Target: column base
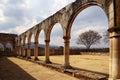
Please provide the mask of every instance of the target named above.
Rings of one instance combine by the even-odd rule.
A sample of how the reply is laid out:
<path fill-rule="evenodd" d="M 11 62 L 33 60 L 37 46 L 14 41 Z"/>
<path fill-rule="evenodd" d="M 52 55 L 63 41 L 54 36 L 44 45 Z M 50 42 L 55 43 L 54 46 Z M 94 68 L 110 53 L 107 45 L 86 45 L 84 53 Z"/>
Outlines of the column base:
<path fill-rule="evenodd" d="M 53 63 L 49 60 L 45 60 L 45 63 L 49 64 Z"/>
<path fill-rule="evenodd" d="M 72 69 L 72 66 L 68 65 L 65 65 L 61 67 L 64 67 L 62 68 L 68 69 Z"/>
<path fill-rule="evenodd" d="M 36 56 L 34 59 L 35 61 L 39 61 L 39 60 Z"/>
<path fill-rule="evenodd" d="M 27 56 L 22 56 L 24 58 Z"/>
<path fill-rule="evenodd" d="M 108 80 L 120 80 L 120 79 L 118 79 L 108 78 Z"/>
<path fill-rule="evenodd" d="M 27 57 L 27 59 L 31 59 L 31 57 Z"/>

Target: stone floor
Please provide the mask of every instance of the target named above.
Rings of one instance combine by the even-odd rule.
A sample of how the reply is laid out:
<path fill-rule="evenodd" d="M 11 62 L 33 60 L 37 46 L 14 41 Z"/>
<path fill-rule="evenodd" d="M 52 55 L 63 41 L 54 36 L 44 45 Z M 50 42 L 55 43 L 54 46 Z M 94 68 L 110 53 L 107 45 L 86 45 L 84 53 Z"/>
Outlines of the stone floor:
<path fill-rule="evenodd" d="M 35 63 L 34 63 L 24 60 L 13 57 L 0 57 L 0 80 L 80 80 L 74 77 L 72 77 L 68 75 L 58 72 L 54 70 L 52 70 L 48 68 L 42 66 Z"/>

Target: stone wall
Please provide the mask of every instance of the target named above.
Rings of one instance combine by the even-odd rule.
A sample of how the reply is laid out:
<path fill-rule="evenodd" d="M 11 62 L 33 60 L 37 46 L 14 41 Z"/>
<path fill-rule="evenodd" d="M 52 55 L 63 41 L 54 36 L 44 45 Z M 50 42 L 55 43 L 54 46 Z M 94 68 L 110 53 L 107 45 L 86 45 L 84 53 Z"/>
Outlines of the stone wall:
<path fill-rule="evenodd" d="M 107 48 L 103 49 L 93 49 L 89 50 L 83 49 L 70 49 L 70 54 L 73 55 L 109 55 L 109 49 Z M 57 48 L 55 49 L 50 49 L 50 55 L 63 55 L 63 48 Z M 38 55 L 40 56 L 44 56 L 45 55 L 45 51 L 44 48 L 39 48 L 38 51 Z M 31 49 L 31 54 L 33 57 L 34 53 L 34 49 Z M 26 52 L 27 54 L 27 51 Z"/>
<path fill-rule="evenodd" d="M 4 33 L 0 33 L 0 42 L 3 46 L 3 52 L 6 53 L 16 53 L 15 50 L 15 44 L 16 46 L 15 42 L 15 38 L 17 37 L 17 34 L 10 34 Z M 7 43 L 11 44 L 11 48 L 12 46 L 11 50 L 7 49 L 6 47 Z"/>

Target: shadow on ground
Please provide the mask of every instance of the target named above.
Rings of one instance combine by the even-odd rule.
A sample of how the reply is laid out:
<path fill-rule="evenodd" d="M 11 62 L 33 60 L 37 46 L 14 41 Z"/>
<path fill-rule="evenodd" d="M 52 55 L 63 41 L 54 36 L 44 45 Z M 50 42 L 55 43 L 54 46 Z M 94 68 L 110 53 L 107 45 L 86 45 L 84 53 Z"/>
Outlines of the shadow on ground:
<path fill-rule="evenodd" d="M 17 65 L 12 62 L 6 57 L 0 57 L 0 80 L 37 80 L 30 75 Z"/>

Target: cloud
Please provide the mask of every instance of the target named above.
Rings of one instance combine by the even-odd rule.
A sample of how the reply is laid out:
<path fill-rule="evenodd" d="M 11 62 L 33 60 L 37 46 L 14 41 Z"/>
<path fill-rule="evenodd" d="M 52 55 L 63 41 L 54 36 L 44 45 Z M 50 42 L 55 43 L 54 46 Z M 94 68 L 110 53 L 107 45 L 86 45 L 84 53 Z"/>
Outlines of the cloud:
<path fill-rule="evenodd" d="M 64 44 L 64 42 L 63 37 L 57 36 L 59 37 L 52 37 L 50 41 L 50 45 L 52 45 L 63 46 Z"/>
<path fill-rule="evenodd" d="M 0 22 L 0 26 L 3 26 L 1 27 L 0 28 L 0 32 L 10 32 L 11 34 L 11 31 L 18 32 L 16 33 L 21 34 L 21 29 L 20 31 L 15 31 L 15 29 L 17 30 L 18 27 L 22 29 L 23 27 L 23 32 L 25 31 L 24 29 L 27 29 L 31 27 L 40 22 L 49 16 L 53 14 L 65 6 L 72 1 L 63 0 L 65 1 L 60 0 L 56 1 L 57 0 L 48 0 L 50 1 L 44 0 L 37 0 L 33 1 L 27 0 L 0 0 L 0 21 L 3 21 L 1 22 Z M 25 27 L 27 28 L 24 28 Z"/>
<path fill-rule="evenodd" d="M 93 7 L 89 7 L 84 10 L 80 12 L 74 21 L 74 24 L 73 25 L 79 26 L 77 25 L 81 26 L 82 24 L 93 25 L 93 26 L 96 25 L 107 26 L 108 25 L 108 21 L 107 17 L 105 13 L 100 7 L 96 6 L 91 6 Z"/>
<path fill-rule="evenodd" d="M 5 17 L 2 10 L 0 8 L 0 22 L 4 22 L 5 21 Z"/>
<path fill-rule="evenodd" d="M 52 15 L 57 12 L 57 11 L 61 9 L 68 4 L 75 1 L 75 0 L 40 0 L 33 0 L 35 1 L 27 0 L 0 0 L 0 26 L 3 26 L 1 27 L 0 28 L 0 32 L 11 33 L 15 33 L 20 34 L 24 32 L 35 25 L 36 24 L 37 24 L 43 20 L 51 15 Z M 78 35 L 79 34 L 87 30 L 92 29 L 97 31 L 101 33 L 105 30 L 107 29 L 108 23 L 107 18 L 103 10 L 99 7 L 94 6 L 86 9 L 79 13 L 79 14 L 76 18 L 73 24 L 71 34 L 71 46 L 72 46 L 76 45 L 75 41 Z M 56 24 L 53 28 L 52 30 L 51 37 L 51 43 L 49 44 L 63 45 L 63 32 L 60 24 Z M 39 42 L 42 43 L 44 43 L 44 34 L 42 31 L 40 34 L 40 38 Z M 56 42 L 56 43 L 54 42 L 55 40 Z"/>

